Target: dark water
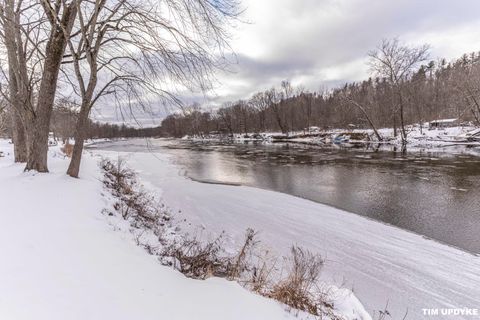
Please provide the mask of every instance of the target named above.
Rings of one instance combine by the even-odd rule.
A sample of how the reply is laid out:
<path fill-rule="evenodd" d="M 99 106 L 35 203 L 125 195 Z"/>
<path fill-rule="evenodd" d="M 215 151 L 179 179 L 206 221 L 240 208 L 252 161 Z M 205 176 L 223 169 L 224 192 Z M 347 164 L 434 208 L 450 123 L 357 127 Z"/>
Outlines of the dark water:
<path fill-rule="evenodd" d="M 226 143 L 149 140 L 148 147 L 145 140 L 131 140 L 96 146 L 102 149 L 125 151 L 161 151 L 176 155 L 176 161 L 185 168 L 188 176 L 196 180 L 236 183 L 282 192 L 330 205 L 403 228 L 474 253 L 480 253 L 480 148 L 465 148 L 436 151 L 420 150 L 404 153 L 392 150 L 380 151 L 372 147 L 350 148 L 321 147 L 293 144 L 256 144 Z"/>

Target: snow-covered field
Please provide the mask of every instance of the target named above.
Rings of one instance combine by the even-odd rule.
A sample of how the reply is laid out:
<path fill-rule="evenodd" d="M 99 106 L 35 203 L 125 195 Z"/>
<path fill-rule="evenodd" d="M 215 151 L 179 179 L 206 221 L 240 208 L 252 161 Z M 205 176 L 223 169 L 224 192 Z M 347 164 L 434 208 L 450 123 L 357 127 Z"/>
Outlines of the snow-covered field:
<path fill-rule="evenodd" d="M 383 309 L 388 301 L 388 308 L 396 320 L 401 318 L 408 312 L 406 319 L 424 319 L 422 308 L 480 308 L 480 257 L 462 251 L 427 239 L 421 236 L 350 213 L 289 195 L 248 187 L 204 184 L 187 179 L 182 173 L 183 169 L 174 164 L 170 155 L 159 153 L 121 153 L 131 167 L 136 169 L 147 186 L 161 194 L 165 203 L 175 211 L 181 209 L 181 214 L 194 226 L 202 225 L 210 232 L 219 233 L 223 230 L 232 237 L 231 242 L 241 241 L 246 228 L 251 227 L 259 231 L 264 244 L 281 254 L 285 254 L 293 242 L 321 254 L 328 260 L 323 273 L 324 281 L 351 288 L 371 314 L 375 310 Z M 93 152 L 117 158 L 117 152 L 95 151 Z M 452 319 L 463 319 L 458 316 Z"/>
<path fill-rule="evenodd" d="M 236 283 L 216 278 L 203 281 L 189 279 L 169 267 L 165 267 L 133 242 L 129 233 L 120 231 L 100 213 L 107 204 L 102 196 L 102 187 L 97 159 L 86 155 L 83 162 L 81 179 L 72 179 L 64 174 L 69 162 L 53 149 L 49 162 L 50 174 L 22 173 L 23 165 L 12 164 L 11 145 L 0 139 L 0 149 L 6 156 L 0 158 L 0 320 L 62 319 L 113 319 L 117 320 L 148 319 L 207 319 L 211 320 L 238 319 L 303 319 L 304 315 L 298 318 L 276 302 L 251 293 Z"/>

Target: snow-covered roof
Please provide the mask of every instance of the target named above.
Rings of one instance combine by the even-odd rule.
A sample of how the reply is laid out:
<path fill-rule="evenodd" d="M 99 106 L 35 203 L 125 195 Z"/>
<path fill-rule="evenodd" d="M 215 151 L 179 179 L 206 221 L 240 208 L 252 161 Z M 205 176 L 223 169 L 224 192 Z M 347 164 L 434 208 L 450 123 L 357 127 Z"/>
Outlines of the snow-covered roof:
<path fill-rule="evenodd" d="M 450 119 L 442 119 L 430 121 L 430 123 L 449 123 L 454 122 L 458 120 L 457 118 L 454 118 Z"/>

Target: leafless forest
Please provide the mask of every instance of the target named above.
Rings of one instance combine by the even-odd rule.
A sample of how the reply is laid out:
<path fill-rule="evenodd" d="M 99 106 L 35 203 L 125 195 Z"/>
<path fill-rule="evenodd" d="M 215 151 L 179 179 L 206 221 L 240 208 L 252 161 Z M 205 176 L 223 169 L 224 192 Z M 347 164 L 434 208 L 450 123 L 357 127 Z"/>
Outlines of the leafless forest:
<path fill-rule="evenodd" d="M 404 130 L 405 125 L 445 118 L 455 118 L 480 124 L 480 53 L 466 54 L 451 63 L 443 59 L 437 61 L 428 59 L 429 46 L 415 47 L 408 47 L 396 39 L 383 41 L 378 48 L 368 53 L 371 77 L 365 81 L 348 83 L 332 90 L 315 91 L 311 92 L 301 87 L 294 87 L 287 81 L 282 82 L 279 86 L 257 93 L 248 99 L 226 103 L 220 108 L 214 111 L 204 111 L 197 105 L 193 105 L 182 112 L 171 115 L 162 122 L 162 130 L 165 134 L 179 137 L 185 135 L 200 135 L 215 131 L 231 134 L 236 133 L 251 133 L 267 131 L 281 132 L 300 131 L 312 126 L 317 126 L 322 129 L 355 127 L 362 128 L 395 128 L 396 134 L 403 137 L 409 133 Z"/>

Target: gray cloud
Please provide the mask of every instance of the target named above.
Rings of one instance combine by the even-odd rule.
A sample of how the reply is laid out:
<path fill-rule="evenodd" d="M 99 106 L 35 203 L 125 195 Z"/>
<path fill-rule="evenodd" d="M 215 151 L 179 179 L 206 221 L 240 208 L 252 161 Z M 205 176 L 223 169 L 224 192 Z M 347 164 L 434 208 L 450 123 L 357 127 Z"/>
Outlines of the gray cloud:
<path fill-rule="evenodd" d="M 428 0 L 422 1 L 406 0 L 402 1 L 366 0 L 297 0 L 257 1 L 251 0 L 246 3 L 248 7 L 246 14 L 253 21 L 251 25 L 240 27 L 240 35 L 235 43 L 239 56 L 236 74 L 227 76 L 219 75 L 223 84 L 218 91 L 220 95 L 214 99 L 218 101 L 247 96 L 253 92 L 275 85 L 282 79 L 289 79 L 298 84 L 302 83 L 311 89 L 316 89 L 321 86 L 330 86 L 367 77 L 368 73 L 364 64 L 367 51 L 372 49 L 384 38 L 398 37 L 409 43 L 432 42 L 432 58 L 441 57 L 453 58 L 463 52 L 480 49 L 476 30 L 479 25 L 478 13 L 480 2 L 472 0 L 456 1 L 440 1 Z"/>
<path fill-rule="evenodd" d="M 197 101 L 206 106 L 218 105 L 225 101 L 247 98 L 253 93 L 279 84 L 282 79 L 289 79 L 295 84 L 314 90 L 324 87 L 336 86 L 346 82 L 358 80 L 368 77 L 368 71 L 365 64 L 367 52 L 372 49 L 384 38 L 398 37 L 403 41 L 412 44 L 430 43 L 432 47 L 432 59 L 439 57 L 454 58 L 465 52 L 480 50 L 480 38 L 478 34 L 480 23 L 478 16 L 480 9 L 480 0 L 402 0 L 396 1 L 370 0 L 243 0 L 246 8 L 244 19 L 250 22 L 233 29 L 234 39 L 232 45 L 237 54 L 238 63 L 231 66 L 229 72 L 218 72 L 219 85 L 205 97 L 200 93 L 191 94 L 183 92 L 183 98 L 188 101 Z M 152 113 L 154 117 L 161 117 L 173 110 L 158 105 L 158 110 Z"/>

